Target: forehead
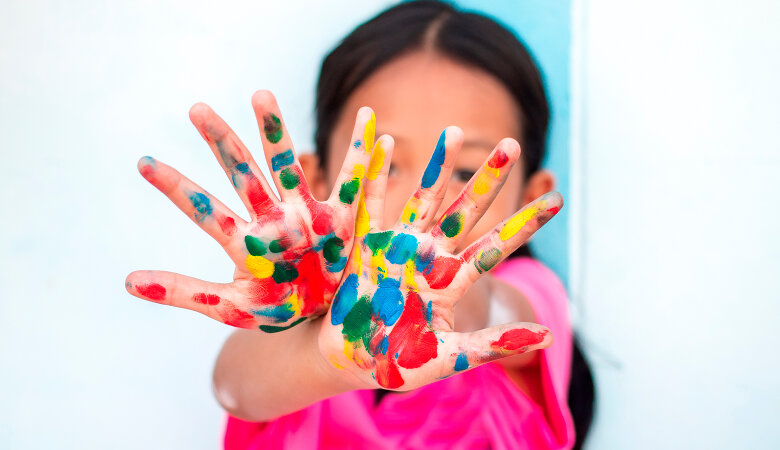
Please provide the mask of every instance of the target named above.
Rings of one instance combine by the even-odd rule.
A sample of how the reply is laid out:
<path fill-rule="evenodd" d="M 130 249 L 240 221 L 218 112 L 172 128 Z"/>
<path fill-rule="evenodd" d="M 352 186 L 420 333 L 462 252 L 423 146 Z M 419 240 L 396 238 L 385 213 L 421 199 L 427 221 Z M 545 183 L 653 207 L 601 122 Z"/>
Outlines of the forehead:
<path fill-rule="evenodd" d="M 503 84 L 487 72 L 432 51 L 419 50 L 398 57 L 382 67 L 362 83 L 353 93 L 347 101 L 331 140 L 338 150 L 342 145 L 337 138 L 349 135 L 356 112 L 362 106 L 371 106 L 377 114 L 377 134 L 388 133 L 395 137 L 397 152 L 407 148 L 416 149 L 420 146 L 433 146 L 439 134 L 446 126 L 456 125 L 462 128 L 467 142 L 481 142 L 491 146 L 504 137 L 520 138 L 520 123 L 518 106 L 508 90 Z"/>

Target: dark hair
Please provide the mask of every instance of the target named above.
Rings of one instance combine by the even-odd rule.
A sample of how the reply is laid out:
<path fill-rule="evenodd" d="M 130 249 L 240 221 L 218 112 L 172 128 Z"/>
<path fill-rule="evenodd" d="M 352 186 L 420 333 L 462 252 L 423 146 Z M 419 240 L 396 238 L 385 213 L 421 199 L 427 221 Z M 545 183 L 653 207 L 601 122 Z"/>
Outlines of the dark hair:
<path fill-rule="evenodd" d="M 519 107 L 522 136 L 515 136 L 521 144 L 525 178 L 539 170 L 545 151 L 550 112 L 541 74 L 529 52 L 513 33 L 492 19 L 482 15 L 461 11 L 442 1 L 420 0 L 394 6 L 356 28 L 323 61 L 316 93 L 316 111 L 317 127 L 315 137 L 316 151 L 322 168 L 327 167 L 329 138 L 350 94 L 373 73 L 394 58 L 408 52 L 420 49 L 434 50 L 464 64 L 479 68 L 497 78 L 510 92 Z M 593 415 L 594 391 L 590 370 L 575 339 L 572 366 L 572 376 L 569 392 L 569 404 L 574 417 L 577 440 L 574 448 L 581 448 Z M 527 246 L 522 246 L 514 255 L 531 256 Z"/>

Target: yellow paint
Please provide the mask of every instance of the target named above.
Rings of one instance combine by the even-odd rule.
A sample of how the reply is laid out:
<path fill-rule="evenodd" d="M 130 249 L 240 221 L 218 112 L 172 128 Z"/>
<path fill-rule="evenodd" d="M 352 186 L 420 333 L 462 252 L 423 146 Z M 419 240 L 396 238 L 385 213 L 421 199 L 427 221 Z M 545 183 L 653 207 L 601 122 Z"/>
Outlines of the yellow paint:
<path fill-rule="evenodd" d="M 330 355 L 329 357 L 329 361 L 332 365 L 338 369 L 344 369 L 344 367 L 339 364 L 338 359 L 336 355 Z"/>
<path fill-rule="evenodd" d="M 415 265 L 413 260 L 411 260 L 406 262 L 405 266 L 404 275 L 405 282 L 408 288 L 413 291 L 417 291 L 418 289 L 415 279 Z"/>
<path fill-rule="evenodd" d="M 419 216 L 419 212 L 418 210 L 421 204 L 421 200 L 413 196 L 407 203 L 404 208 L 402 215 L 402 219 L 403 223 L 408 224 L 412 224 Z"/>
<path fill-rule="evenodd" d="M 351 343 L 345 340 L 344 343 L 344 353 L 348 360 L 354 361 L 354 351 L 353 347 Z"/>
<path fill-rule="evenodd" d="M 517 234 L 526 224 L 529 221 L 536 217 L 546 206 L 546 201 L 542 200 L 534 204 L 530 205 L 525 209 L 519 212 L 509 219 L 502 228 L 499 233 L 499 238 L 503 241 L 505 241 Z"/>
<path fill-rule="evenodd" d="M 362 265 L 361 244 L 360 242 L 356 242 L 353 247 L 353 252 L 351 260 L 352 268 L 352 272 L 358 274 L 358 275 L 362 274 Z"/>
<path fill-rule="evenodd" d="M 378 250 L 376 255 L 372 254 L 371 259 L 371 268 L 372 266 L 371 281 L 374 283 L 378 283 L 378 277 L 380 273 L 384 276 L 383 277 L 387 275 L 387 268 L 385 260 L 384 253 L 382 250 Z"/>
<path fill-rule="evenodd" d="M 356 164 L 353 168 L 353 178 L 360 179 L 365 175 L 365 167 L 361 164 Z"/>
<path fill-rule="evenodd" d="M 273 263 L 261 256 L 248 255 L 246 259 L 245 264 L 250 273 L 257 278 L 267 278 L 273 275 L 274 269 Z"/>
<path fill-rule="evenodd" d="M 355 236 L 360 237 L 365 236 L 368 232 L 370 227 L 369 224 L 369 216 L 366 208 L 364 194 L 361 190 L 359 198 L 356 220 L 355 231 Z"/>
<path fill-rule="evenodd" d="M 368 170 L 366 177 L 370 180 L 374 180 L 378 175 L 383 167 L 385 154 L 384 150 L 381 144 L 381 141 L 377 141 L 375 146 L 373 152 L 369 165 Z"/>
<path fill-rule="evenodd" d="M 472 192 L 478 195 L 482 195 L 486 193 L 490 190 L 491 184 L 491 180 L 489 175 L 484 171 L 480 171 L 472 187 Z"/>
<path fill-rule="evenodd" d="M 299 298 L 296 293 L 292 293 L 288 298 L 287 301 L 290 307 L 294 314 L 294 317 L 301 317 L 301 302 Z"/>
<path fill-rule="evenodd" d="M 375 115 L 372 111 L 371 119 L 366 123 L 364 130 L 364 143 L 365 150 L 368 154 L 372 151 L 374 144 L 375 133 L 376 119 Z"/>

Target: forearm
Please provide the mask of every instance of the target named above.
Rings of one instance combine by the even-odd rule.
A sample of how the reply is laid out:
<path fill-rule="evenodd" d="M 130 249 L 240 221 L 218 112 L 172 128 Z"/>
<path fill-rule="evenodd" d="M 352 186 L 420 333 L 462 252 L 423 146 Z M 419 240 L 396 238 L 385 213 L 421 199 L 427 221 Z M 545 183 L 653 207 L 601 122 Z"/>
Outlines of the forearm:
<path fill-rule="evenodd" d="M 215 396 L 224 409 L 233 416 L 250 421 L 267 421 L 301 409 L 313 403 L 352 389 L 343 377 L 334 376 L 334 370 L 319 352 L 317 344 L 319 321 L 309 321 L 283 332 L 270 334 L 249 330 L 238 330 L 231 335 L 224 345 L 218 357 L 214 370 L 213 379 Z"/>

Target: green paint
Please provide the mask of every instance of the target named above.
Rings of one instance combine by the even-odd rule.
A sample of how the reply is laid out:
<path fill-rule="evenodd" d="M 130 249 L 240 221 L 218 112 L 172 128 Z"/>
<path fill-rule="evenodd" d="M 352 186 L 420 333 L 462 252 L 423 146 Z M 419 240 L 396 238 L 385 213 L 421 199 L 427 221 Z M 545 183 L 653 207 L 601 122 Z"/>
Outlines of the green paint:
<path fill-rule="evenodd" d="M 259 328 L 261 331 L 269 333 L 275 333 L 287 330 L 299 324 L 308 318 L 302 316 L 301 318 L 287 326 L 282 326 L 260 325 Z"/>
<path fill-rule="evenodd" d="M 266 254 L 267 250 L 265 244 L 261 241 L 255 237 L 250 235 L 245 235 L 245 241 L 246 247 L 250 255 L 257 256 L 262 256 Z"/>
<path fill-rule="evenodd" d="M 364 240 L 369 249 L 371 250 L 373 255 L 377 255 L 380 250 L 385 250 L 389 244 L 390 241 L 393 235 L 393 231 L 386 231 L 382 232 L 368 233 Z"/>
<path fill-rule="evenodd" d="M 295 189 L 300 183 L 300 177 L 295 171 L 288 167 L 282 170 L 279 175 L 282 186 L 287 190 Z"/>
<path fill-rule="evenodd" d="M 446 217 L 442 222 L 440 227 L 442 231 L 447 237 L 452 238 L 458 235 L 462 231 L 463 227 L 464 220 L 463 215 L 460 211 L 456 211 Z"/>
<path fill-rule="evenodd" d="M 487 271 L 491 269 L 500 261 L 501 257 L 501 252 L 497 248 L 493 248 L 488 250 L 483 251 L 476 261 L 475 260 L 475 265 L 480 273 Z"/>
<path fill-rule="evenodd" d="M 289 248 L 289 241 L 283 238 L 282 239 L 278 239 L 271 241 L 268 248 L 271 252 L 276 253 L 281 253 Z"/>
<path fill-rule="evenodd" d="M 263 117 L 264 127 L 264 132 L 267 139 L 272 143 L 278 143 L 281 139 L 283 135 L 281 121 L 278 117 L 271 113 L 268 114 Z"/>
<path fill-rule="evenodd" d="M 339 193 L 339 198 L 342 203 L 349 204 L 353 203 L 356 195 L 360 188 L 360 178 L 352 178 L 351 180 L 342 184 Z"/>
<path fill-rule="evenodd" d="M 339 262 L 342 256 L 341 253 L 344 248 L 344 244 L 343 240 L 337 237 L 332 237 L 325 242 L 323 246 L 323 256 L 328 262 L 333 263 Z"/>
<path fill-rule="evenodd" d="M 370 299 L 368 295 L 364 295 L 358 300 L 344 319 L 342 333 L 346 340 L 353 343 L 362 339 L 366 349 L 368 349 L 371 336 L 372 327 Z"/>
<path fill-rule="evenodd" d="M 298 277 L 298 272 L 294 265 L 290 263 L 285 261 L 279 262 L 274 262 L 274 271 L 272 277 L 277 284 L 279 284 L 292 281 Z"/>

